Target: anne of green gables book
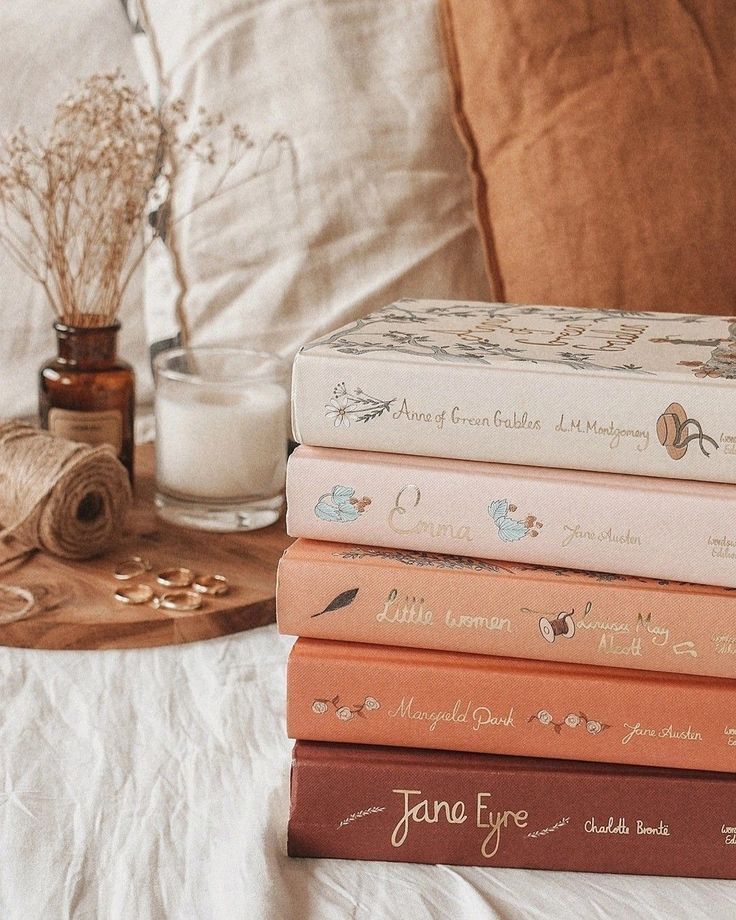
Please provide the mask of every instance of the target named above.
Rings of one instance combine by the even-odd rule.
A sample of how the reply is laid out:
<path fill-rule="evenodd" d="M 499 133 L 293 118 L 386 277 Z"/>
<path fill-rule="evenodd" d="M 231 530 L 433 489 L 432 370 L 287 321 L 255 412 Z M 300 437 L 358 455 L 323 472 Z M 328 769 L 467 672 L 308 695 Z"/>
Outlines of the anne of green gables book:
<path fill-rule="evenodd" d="M 302 347 L 294 362 L 293 420 L 296 439 L 307 445 L 708 481 L 736 483 L 736 318 L 730 317 L 404 299 Z"/>

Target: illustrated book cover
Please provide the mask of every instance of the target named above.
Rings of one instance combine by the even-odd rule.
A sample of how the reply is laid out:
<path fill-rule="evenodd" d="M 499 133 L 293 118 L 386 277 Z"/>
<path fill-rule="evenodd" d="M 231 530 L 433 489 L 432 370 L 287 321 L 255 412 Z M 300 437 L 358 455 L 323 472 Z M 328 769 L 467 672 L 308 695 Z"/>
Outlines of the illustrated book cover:
<path fill-rule="evenodd" d="M 278 568 L 277 617 L 281 633 L 312 638 L 680 673 L 736 678 L 736 592 L 732 589 L 448 555 L 299 539 L 285 551 Z"/>
<path fill-rule="evenodd" d="M 309 445 L 709 481 L 736 482 L 736 318 L 728 317 L 431 300 L 401 300 L 302 347 L 295 360 L 293 380 L 293 424 L 296 440 Z"/>
<path fill-rule="evenodd" d="M 293 739 L 436 749 L 731 772 L 736 771 L 736 681 L 622 669 L 299 638 L 291 651 L 287 671 L 287 731 Z"/>

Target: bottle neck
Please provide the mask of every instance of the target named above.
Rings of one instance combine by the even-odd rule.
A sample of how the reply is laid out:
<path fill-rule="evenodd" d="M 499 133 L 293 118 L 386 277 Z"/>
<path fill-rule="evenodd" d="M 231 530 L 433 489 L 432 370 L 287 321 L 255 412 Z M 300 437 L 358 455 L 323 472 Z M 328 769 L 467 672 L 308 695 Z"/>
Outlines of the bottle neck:
<path fill-rule="evenodd" d="M 75 326 L 59 323 L 54 323 L 57 339 L 57 361 L 84 370 L 100 370 L 110 367 L 115 363 L 117 355 L 117 335 L 121 324 L 117 322 L 104 326 Z"/>

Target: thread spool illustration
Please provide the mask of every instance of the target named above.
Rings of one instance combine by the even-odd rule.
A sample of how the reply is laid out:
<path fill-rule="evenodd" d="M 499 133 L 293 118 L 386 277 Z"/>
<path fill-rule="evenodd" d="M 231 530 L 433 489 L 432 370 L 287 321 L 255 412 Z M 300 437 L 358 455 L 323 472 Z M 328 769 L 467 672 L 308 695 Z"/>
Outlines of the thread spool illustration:
<path fill-rule="evenodd" d="M 665 447 L 669 456 L 674 460 L 680 460 L 685 456 L 690 442 L 696 440 L 701 451 L 707 458 L 711 455 L 705 448 L 706 442 L 717 450 L 719 446 L 714 439 L 703 433 L 702 426 L 695 419 L 689 418 L 683 406 L 678 403 L 671 403 L 657 419 L 656 428 L 657 436 L 660 444 Z M 696 428 L 696 432 L 688 432 L 692 425 Z"/>
<path fill-rule="evenodd" d="M 555 619 L 549 619 L 545 617 L 540 618 L 539 623 L 539 629 L 542 636 L 548 643 L 552 644 L 558 636 L 569 639 L 573 637 L 575 633 L 575 625 L 572 612 L 562 611 Z"/>

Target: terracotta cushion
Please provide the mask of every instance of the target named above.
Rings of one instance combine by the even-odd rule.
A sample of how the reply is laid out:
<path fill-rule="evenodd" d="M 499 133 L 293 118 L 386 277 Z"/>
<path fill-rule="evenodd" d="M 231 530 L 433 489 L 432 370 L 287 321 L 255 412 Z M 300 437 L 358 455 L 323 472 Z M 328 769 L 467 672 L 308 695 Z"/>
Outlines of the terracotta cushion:
<path fill-rule="evenodd" d="M 640 310 L 731 313 L 736 309 L 736 53 L 736 5 L 730 0 L 548 0 L 441 0 L 448 56 L 454 87 L 457 124 L 467 147 L 476 186 L 477 210 L 485 241 L 488 271 L 497 299 Z"/>

